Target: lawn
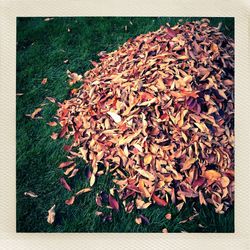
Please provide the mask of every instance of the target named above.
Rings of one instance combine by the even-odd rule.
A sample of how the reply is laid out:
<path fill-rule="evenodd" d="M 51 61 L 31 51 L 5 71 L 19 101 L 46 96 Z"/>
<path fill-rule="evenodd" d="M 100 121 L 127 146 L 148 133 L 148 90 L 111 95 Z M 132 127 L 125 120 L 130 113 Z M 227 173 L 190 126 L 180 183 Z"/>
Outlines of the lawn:
<path fill-rule="evenodd" d="M 234 209 L 230 208 L 225 214 L 219 215 L 214 212 L 214 208 L 210 206 L 200 206 L 195 200 L 189 200 L 179 213 L 173 206 L 161 207 L 154 205 L 142 212 L 150 221 L 150 225 L 139 225 L 135 224 L 136 211 L 128 214 L 121 209 L 119 213 L 113 212 L 113 221 L 104 223 L 94 212 L 103 211 L 108 208 L 100 208 L 96 205 L 95 198 L 96 193 L 104 190 L 108 191 L 113 185 L 110 176 L 103 176 L 99 178 L 92 191 L 83 195 L 72 206 L 68 206 L 63 202 L 72 195 L 59 184 L 59 178 L 63 175 L 63 171 L 58 169 L 58 165 L 67 159 L 67 154 L 63 149 L 66 139 L 51 140 L 50 135 L 54 132 L 58 132 L 58 127 L 50 127 L 46 123 L 51 121 L 57 110 L 57 105 L 48 101 L 45 97 L 54 97 L 60 102 L 69 97 L 69 92 L 71 88 L 67 82 L 67 70 L 81 74 L 93 67 L 89 60 L 98 60 L 97 52 L 106 51 L 110 52 L 116 49 L 130 38 L 147 32 L 156 30 L 167 22 L 174 26 L 180 18 L 154 17 L 93 17 L 55 18 L 46 22 L 43 17 L 35 18 L 23 18 L 17 18 L 17 67 L 16 92 L 24 95 L 16 97 L 16 184 L 17 188 L 16 227 L 17 232 L 161 232 L 164 227 L 170 232 L 234 232 Z M 221 30 L 230 37 L 234 37 L 234 23 L 233 18 L 211 18 L 211 24 L 217 26 L 221 21 L 222 25 Z M 90 185 L 83 174 L 70 183 L 74 190 L 79 190 Z M 48 210 L 56 203 L 56 219 L 53 225 L 48 224 L 46 219 Z M 31 113 L 42 104 L 45 104 L 41 113 L 43 119 L 32 119 L 25 115 Z M 23 193 L 31 190 L 38 194 L 38 198 L 26 197 Z M 179 223 L 193 215 L 195 208 L 200 214 L 193 219 L 184 223 Z M 172 220 L 166 220 L 164 216 L 169 211 L 172 215 Z M 183 22 L 201 18 L 181 18 Z M 41 84 L 42 78 L 49 78 L 46 85 Z M 86 166 L 83 162 L 79 162 L 83 171 Z M 63 62 L 68 59 L 67 65 Z"/>

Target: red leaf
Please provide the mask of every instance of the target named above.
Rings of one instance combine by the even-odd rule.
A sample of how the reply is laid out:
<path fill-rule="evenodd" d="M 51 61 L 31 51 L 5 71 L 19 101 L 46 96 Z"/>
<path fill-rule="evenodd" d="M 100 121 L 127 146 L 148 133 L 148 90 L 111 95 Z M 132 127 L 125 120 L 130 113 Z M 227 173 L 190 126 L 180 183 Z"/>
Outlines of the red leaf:
<path fill-rule="evenodd" d="M 61 131 L 59 135 L 60 139 L 61 138 L 65 135 L 68 130 L 68 127 L 66 126 L 64 126 Z"/>
<path fill-rule="evenodd" d="M 112 208 L 117 211 L 119 211 L 119 204 L 113 196 L 109 195 L 109 203 Z"/>
<path fill-rule="evenodd" d="M 168 36 L 172 38 L 176 36 L 177 34 L 177 32 L 170 28 L 167 28 Z"/>
<path fill-rule="evenodd" d="M 153 193 L 152 198 L 158 205 L 162 206 L 166 206 L 167 204 L 168 203 L 164 200 L 160 198 L 154 194 Z"/>
<path fill-rule="evenodd" d="M 60 182 L 64 187 L 66 189 L 69 191 L 72 191 L 70 186 L 68 184 L 64 178 L 63 176 L 61 179 L 60 177 Z"/>
<path fill-rule="evenodd" d="M 69 152 L 71 150 L 72 146 L 68 145 L 66 145 L 63 147 L 66 152 Z"/>
<path fill-rule="evenodd" d="M 69 162 L 64 162 L 59 165 L 59 168 L 64 168 L 69 166 L 75 162 L 73 161 L 67 161 Z"/>

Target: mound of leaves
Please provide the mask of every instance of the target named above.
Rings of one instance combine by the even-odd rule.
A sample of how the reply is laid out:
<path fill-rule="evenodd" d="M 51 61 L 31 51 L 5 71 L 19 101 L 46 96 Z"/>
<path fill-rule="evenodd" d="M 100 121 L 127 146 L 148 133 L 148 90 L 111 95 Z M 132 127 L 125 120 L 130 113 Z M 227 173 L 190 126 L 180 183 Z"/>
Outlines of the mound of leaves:
<path fill-rule="evenodd" d="M 179 210 L 187 199 L 195 199 L 202 205 L 213 204 L 217 213 L 224 213 L 233 202 L 234 198 L 234 41 L 223 34 L 217 27 L 211 27 L 207 19 L 171 27 L 167 24 L 156 31 L 140 35 L 134 39 L 130 39 L 116 50 L 110 53 L 103 51 L 99 53 L 99 62 L 92 62 L 94 68 L 88 71 L 84 75 L 68 72 L 70 85 L 80 81 L 82 87 L 71 90 L 71 98 L 60 103 L 57 115 L 61 130 L 59 134 L 53 134 L 53 138 L 73 138 L 73 145 L 66 145 L 65 149 L 69 152 L 68 160 L 60 165 L 70 179 L 78 174 L 78 166 L 74 163 L 76 158 L 81 158 L 91 167 L 88 173 L 90 186 L 94 186 L 98 176 L 105 174 L 112 175 L 114 184 L 111 194 L 103 193 L 97 194 L 96 201 L 99 206 L 106 202 L 113 210 L 119 210 L 119 202 L 115 196 L 122 202 L 126 211 L 130 212 L 134 209 L 144 209 L 155 203 L 161 206 L 175 204 Z M 60 182 L 68 189 L 72 190 L 63 177 Z M 78 193 L 65 203 L 73 204 Z"/>

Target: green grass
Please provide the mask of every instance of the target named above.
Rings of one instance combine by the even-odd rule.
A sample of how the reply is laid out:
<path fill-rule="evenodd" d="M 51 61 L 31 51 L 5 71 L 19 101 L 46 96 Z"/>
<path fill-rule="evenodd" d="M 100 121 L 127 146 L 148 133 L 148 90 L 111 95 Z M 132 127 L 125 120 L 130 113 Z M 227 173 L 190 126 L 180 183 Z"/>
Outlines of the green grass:
<path fill-rule="evenodd" d="M 137 225 L 134 220 L 138 212 L 127 214 L 122 210 L 118 213 L 113 212 L 113 223 L 102 223 L 99 217 L 95 216 L 96 211 L 105 211 L 105 208 L 99 209 L 95 202 L 95 194 L 100 191 L 107 190 L 113 186 L 112 181 L 109 176 L 103 176 L 99 178 L 92 192 L 80 196 L 73 206 L 64 205 L 64 200 L 70 197 L 71 193 L 65 190 L 59 183 L 59 179 L 64 173 L 58 169 L 58 165 L 65 160 L 67 155 L 63 149 L 63 145 L 68 142 L 64 139 L 53 141 L 50 137 L 51 133 L 59 128 L 51 128 L 45 123 L 52 121 L 57 109 L 56 105 L 44 99 L 48 96 L 56 97 L 60 102 L 69 97 L 68 92 L 71 88 L 67 82 L 66 70 L 82 73 L 91 68 L 90 60 L 98 60 L 97 53 L 104 50 L 109 52 L 116 49 L 130 38 L 147 32 L 156 30 L 167 22 L 174 25 L 180 18 L 152 17 L 148 18 L 133 17 L 129 18 L 117 17 L 56 18 L 48 22 L 40 18 L 17 18 L 17 78 L 16 91 L 25 94 L 16 98 L 17 115 L 16 152 L 17 215 L 16 219 L 17 227 L 17 232 L 159 232 L 166 227 L 169 232 L 234 232 L 234 209 L 230 208 L 224 215 L 215 214 L 213 207 L 200 207 L 197 201 L 190 200 L 179 213 L 173 206 L 162 208 L 155 205 L 142 212 L 150 219 L 150 225 Z M 223 22 L 222 31 L 230 37 L 234 37 L 234 23 L 233 18 L 211 18 L 211 24 L 217 26 L 219 22 Z M 33 120 L 26 116 L 42 103 L 46 103 L 42 112 L 43 120 Z M 77 179 L 70 183 L 75 191 L 89 185 L 83 174 L 79 174 Z M 52 226 L 46 222 L 47 210 L 56 203 L 56 221 Z M 199 211 L 199 216 L 187 223 L 179 224 L 179 222 L 188 218 L 193 214 L 193 206 Z M 34 199 L 24 196 L 24 193 L 30 190 L 36 193 L 40 196 Z M 172 220 L 168 221 L 163 216 L 168 212 L 172 212 Z M 41 85 L 41 80 L 46 77 L 49 82 L 45 85 Z M 200 18 L 181 18 L 189 21 Z M 79 166 L 84 169 L 84 162 L 79 162 Z M 65 59 L 69 59 L 69 64 L 62 63 Z M 205 226 L 200 228 L 199 224 Z M 71 31 L 67 31 L 68 27 Z"/>

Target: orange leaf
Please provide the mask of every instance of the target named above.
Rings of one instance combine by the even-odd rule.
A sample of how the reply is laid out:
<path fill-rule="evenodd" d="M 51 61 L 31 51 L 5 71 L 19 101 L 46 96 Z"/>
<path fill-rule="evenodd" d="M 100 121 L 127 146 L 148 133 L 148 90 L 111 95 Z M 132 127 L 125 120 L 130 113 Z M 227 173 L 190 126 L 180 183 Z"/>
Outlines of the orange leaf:
<path fill-rule="evenodd" d="M 154 194 L 153 193 L 152 198 L 158 205 L 162 206 L 166 206 L 167 204 L 168 203 L 164 200 L 160 198 Z"/>
<path fill-rule="evenodd" d="M 221 178 L 221 184 L 223 188 L 227 187 L 229 185 L 230 181 L 228 177 L 224 176 Z"/>
<path fill-rule="evenodd" d="M 31 115 L 31 118 L 34 119 L 37 114 L 42 110 L 42 108 L 39 108 L 35 109 Z"/>
<path fill-rule="evenodd" d="M 216 180 L 221 177 L 221 174 L 218 172 L 214 170 L 209 170 L 205 171 L 204 177 L 209 180 L 213 181 Z"/>

